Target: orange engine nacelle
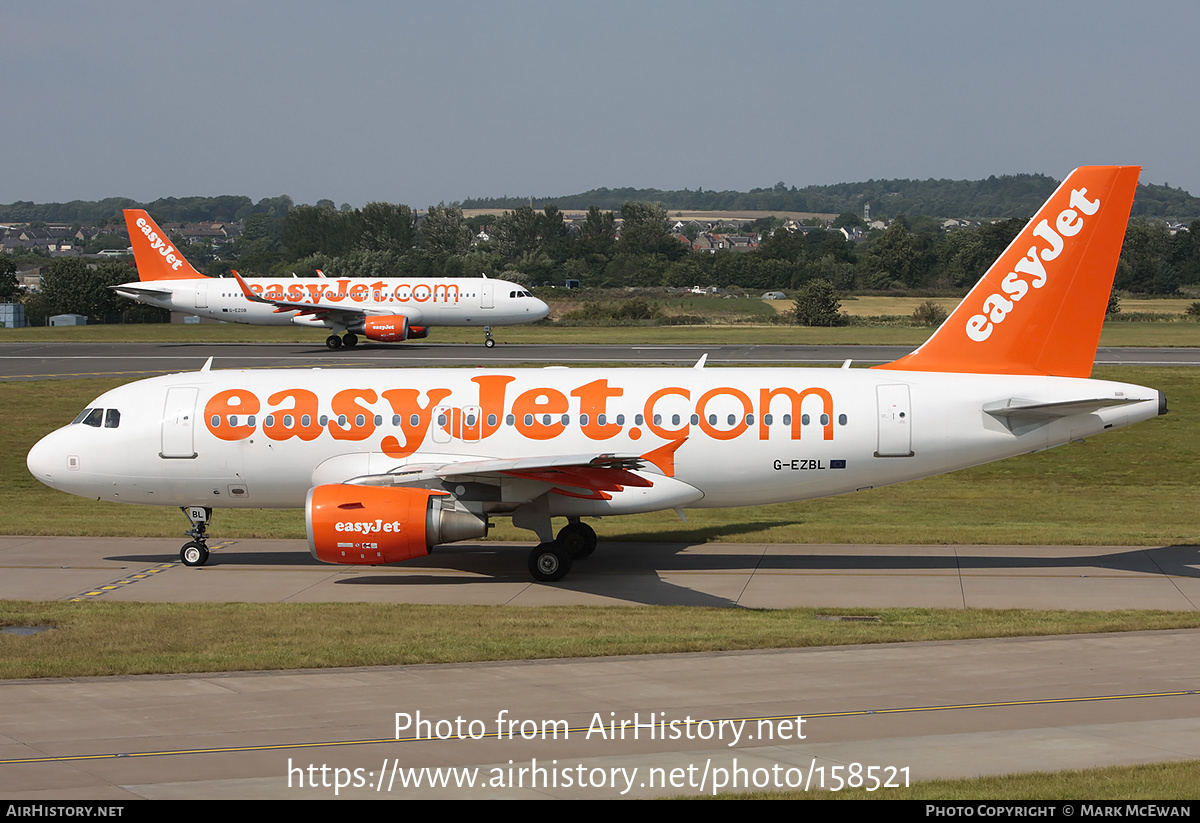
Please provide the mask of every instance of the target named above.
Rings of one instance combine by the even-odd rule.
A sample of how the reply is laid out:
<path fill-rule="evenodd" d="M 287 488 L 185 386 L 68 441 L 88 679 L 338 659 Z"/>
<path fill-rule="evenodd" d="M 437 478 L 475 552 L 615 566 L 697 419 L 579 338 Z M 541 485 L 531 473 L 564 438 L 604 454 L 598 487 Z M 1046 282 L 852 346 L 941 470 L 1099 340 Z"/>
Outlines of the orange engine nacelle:
<path fill-rule="evenodd" d="M 364 320 L 362 332 L 369 340 L 381 342 L 400 342 L 412 336 L 412 330 L 409 326 L 407 317 L 403 315 L 393 315 L 389 316 L 367 316 Z"/>
<path fill-rule="evenodd" d="M 412 325 L 408 329 L 408 339 L 422 339 L 428 337 L 429 332 L 428 327 Z"/>
<path fill-rule="evenodd" d="M 427 555 L 432 547 L 438 544 L 486 536 L 487 521 L 474 513 L 457 508 L 446 493 L 425 489 L 331 484 L 315 487 L 309 491 L 306 503 L 306 524 L 310 551 L 315 558 L 324 562 L 374 565 L 397 562 Z"/>

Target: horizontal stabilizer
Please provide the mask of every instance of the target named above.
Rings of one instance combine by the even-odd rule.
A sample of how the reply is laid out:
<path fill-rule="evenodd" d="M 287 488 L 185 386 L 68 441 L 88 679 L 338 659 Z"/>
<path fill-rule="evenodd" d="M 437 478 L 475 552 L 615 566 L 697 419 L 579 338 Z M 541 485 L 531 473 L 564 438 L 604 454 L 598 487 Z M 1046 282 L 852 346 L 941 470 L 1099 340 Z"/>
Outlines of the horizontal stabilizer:
<path fill-rule="evenodd" d="M 1105 397 L 1047 403 L 1012 398 L 983 405 L 983 411 L 991 416 L 1007 418 L 1017 417 L 1029 419 L 1055 419 L 1080 414 L 1087 414 L 1106 408 L 1145 402 L 1154 398 Z"/>
<path fill-rule="evenodd" d="M 173 289 L 166 287 L 158 287 L 142 285 L 135 285 L 131 283 L 127 283 L 107 287 L 121 294 L 143 295 L 159 297 L 173 295 Z"/>

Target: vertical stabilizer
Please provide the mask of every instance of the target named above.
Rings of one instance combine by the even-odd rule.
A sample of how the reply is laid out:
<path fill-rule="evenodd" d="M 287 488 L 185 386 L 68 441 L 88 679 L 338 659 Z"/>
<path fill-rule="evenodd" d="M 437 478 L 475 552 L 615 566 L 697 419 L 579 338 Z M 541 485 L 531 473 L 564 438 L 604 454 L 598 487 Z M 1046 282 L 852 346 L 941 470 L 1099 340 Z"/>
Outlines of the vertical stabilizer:
<path fill-rule="evenodd" d="M 174 246 L 167 236 L 144 210 L 124 210 L 125 217 L 140 281 L 201 279 L 205 277 L 191 266 Z"/>
<path fill-rule="evenodd" d="M 897 370 L 1088 377 L 1091 372 L 1140 171 L 1138 166 L 1086 166 L 1073 171 L 929 340 L 911 354 L 876 368 Z"/>

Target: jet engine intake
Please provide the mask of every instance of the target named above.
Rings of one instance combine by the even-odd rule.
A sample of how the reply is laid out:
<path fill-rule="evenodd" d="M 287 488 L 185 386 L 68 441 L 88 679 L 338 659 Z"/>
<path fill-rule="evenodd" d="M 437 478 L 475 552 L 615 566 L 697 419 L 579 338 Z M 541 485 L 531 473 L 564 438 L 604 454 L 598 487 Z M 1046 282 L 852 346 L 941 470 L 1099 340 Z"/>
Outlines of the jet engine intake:
<path fill-rule="evenodd" d="M 412 336 L 407 317 L 403 315 L 392 315 L 388 316 L 368 316 L 364 318 L 362 332 L 367 339 L 379 342 L 400 342 Z"/>
<path fill-rule="evenodd" d="M 432 547 L 438 544 L 486 536 L 487 521 L 477 514 L 458 508 L 447 493 L 422 489 L 340 484 L 328 484 L 310 489 L 306 502 L 306 524 L 310 554 L 322 562 L 370 565 L 393 563 L 427 555 Z"/>

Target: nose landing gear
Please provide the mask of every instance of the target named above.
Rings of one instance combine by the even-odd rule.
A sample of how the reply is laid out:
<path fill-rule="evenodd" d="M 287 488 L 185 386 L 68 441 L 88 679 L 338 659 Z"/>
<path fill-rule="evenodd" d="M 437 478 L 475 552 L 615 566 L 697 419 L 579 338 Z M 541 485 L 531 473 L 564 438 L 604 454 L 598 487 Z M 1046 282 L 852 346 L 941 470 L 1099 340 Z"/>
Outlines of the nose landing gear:
<path fill-rule="evenodd" d="M 182 563 L 187 566 L 203 566 L 209 558 L 210 553 L 206 544 L 208 536 L 206 531 L 207 523 L 211 518 L 212 508 L 193 506 L 180 508 L 193 527 L 184 533 L 193 538 L 181 548 L 179 556 Z"/>
<path fill-rule="evenodd" d="M 209 551 L 204 543 L 197 541 L 192 541 L 185 544 L 180 551 L 180 559 L 183 564 L 187 566 L 201 566 L 205 564 L 209 557 Z"/>

